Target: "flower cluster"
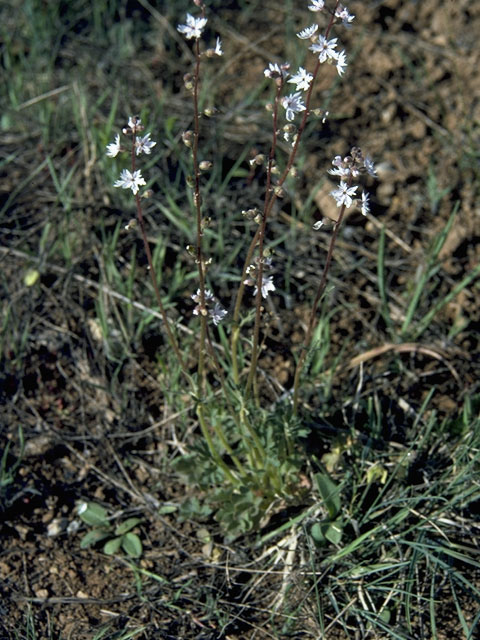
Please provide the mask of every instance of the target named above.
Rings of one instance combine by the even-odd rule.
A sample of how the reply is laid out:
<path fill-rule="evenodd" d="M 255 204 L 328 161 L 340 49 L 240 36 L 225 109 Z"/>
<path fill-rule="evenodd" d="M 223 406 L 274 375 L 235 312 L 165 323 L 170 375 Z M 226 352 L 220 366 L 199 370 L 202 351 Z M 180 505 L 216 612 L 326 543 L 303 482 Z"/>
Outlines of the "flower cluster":
<path fill-rule="evenodd" d="M 186 39 L 198 39 L 201 37 L 207 23 L 207 18 L 201 17 L 197 18 L 188 13 L 187 12 L 186 20 L 186 24 L 180 24 L 177 26 L 177 30 L 184 35 Z M 215 47 L 207 50 L 205 54 L 209 57 L 215 56 L 223 56 L 223 52 L 221 39 L 217 36 Z"/>
<path fill-rule="evenodd" d="M 330 193 L 337 203 L 337 207 L 345 206 L 345 208 L 350 208 L 354 203 L 357 204 L 356 198 L 358 186 L 352 184 L 354 179 L 366 173 L 376 178 L 375 168 L 373 162 L 369 156 L 363 156 L 362 150 L 357 147 L 353 147 L 350 154 L 346 157 L 336 156 L 332 162 L 335 168 L 328 170 L 331 175 L 339 176 L 341 180 L 338 188 Z M 362 192 L 360 208 L 363 215 L 367 215 L 370 211 L 369 204 L 369 197 L 368 193 Z"/>
<path fill-rule="evenodd" d="M 272 259 L 268 257 L 263 259 L 263 270 L 262 277 L 261 294 L 263 298 L 267 298 L 270 292 L 274 292 L 276 288 L 273 282 L 273 276 L 265 276 L 265 270 L 271 268 L 272 264 Z M 256 260 L 256 264 L 251 264 L 246 270 L 248 277 L 244 282 L 247 286 L 255 286 L 254 293 L 255 297 L 258 291 L 257 284 L 257 280 L 258 258 Z"/>
<path fill-rule="evenodd" d="M 314 78 L 312 74 L 308 72 L 301 66 L 288 80 L 290 65 L 287 61 L 282 66 L 272 62 L 264 71 L 265 76 L 274 79 L 279 83 L 288 82 L 296 85 L 296 92 L 282 98 L 281 103 L 286 111 L 286 117 L 289 122 L 294 120 L 295 114 L 303 112 L 307 108 L 302 97 L 302 91 L 308 91 Z M 297 37 L 302 40 L 313 40 L 309 48 L 313 53 L 318 54 L 319 63 L 326 63 L 335 64 L 338 74 L 342 76 L 347 66 L 347 61 L 345 51 L 337 51 L 338 38 L 329 38 L 325 35 L 316 35 L 319 28 L 318 24 L 314 23 L 297 33 Z M 355 16 L 351 14 L 345 6 L 338 4 L 335 10 L 334 17 L 342 22 L 344 26 L 349 27 Z M 311 12 L 318 12 L 323 11 L 325 4 L 324 0 L 311 0 L 308 7 Z"/>
<path fill-rule="evenodd" d="M 150 140 L 150 132 L 143 136 L 137 136 L 136 133 L 141 133 L 144 129 L 140 119 L 135 116 L 131 116 L 128 121 L 128 125 L 122 129 L 123 134 L 132 136 L 135 153 L 138 156 L 143 153 L 149 155 L 157 142 Z M 131 170 L 125 169 L 121 172 L 120 177 L 114 184 L 115 187 L 120 187 L 124 189 L 131 189 L 134 196 L 138 193 L 140 186 L 147 185 L 139 170 Z M 116 134 L 114 141 L 106 146 L 106 156 L 114 158 L 120 153 L 128 150 L 120 144 L 120 134 Z"/>
<path fill-rule="evenodd" d="M 201 300 L 201 292 L 199 288 L 196 293 L 190 296 L 197 305 L 193 311 L 193 315 L 209 315 L 215 325 L 219 324 L 227 314 L 227 311 L 221 305 L 210 290 L 205 290 L 205 307 L 202 309 Z"/>

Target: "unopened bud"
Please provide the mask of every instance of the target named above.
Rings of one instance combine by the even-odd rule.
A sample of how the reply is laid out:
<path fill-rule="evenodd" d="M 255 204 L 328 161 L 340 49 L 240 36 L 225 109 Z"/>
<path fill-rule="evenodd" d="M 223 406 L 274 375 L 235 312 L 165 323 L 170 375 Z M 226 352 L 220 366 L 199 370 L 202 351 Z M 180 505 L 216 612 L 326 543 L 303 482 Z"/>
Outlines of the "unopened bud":
<path fill-rule="evenodd" d="M 196 249 L 194 245 L 190 245 L 190 244 L 186 246 L 186 250 L 191 257 L 196 257 Z"/>
<path fill-rule="evenodd" d="M 294 178 L 298 177 L 298 169 L 297 171 L 296 167 L 292 166 L 289 171 L 289 175 Z"/>
<path fill-rule="evenodd" d="M 296 132 L 296 130 L 297 130 L 295 125 L 290 123 L 283 126 L 283 130 L 285 133 L 292 134 Z"/>
<path fill-rule="evenodd" d="M 269 102 L 265 106 L 266 111 L 271 112 L 273 111 L 273 104 Z"/>
<path fill-rule="evenodd" d="M 188 73 L 186 73 L 183 77 L 184 84 L 185 88 L 189 91 L 193 90 L 194 86 L 193 78 L 192 74 Z"/>
<path fill-rule="evenodd" d="M 186 180 L 187 186 L 191 188 L 193 188 L 195 185 L 195 181 L 193 176 L 189 175 L 187 175 Z"/>
<path fill-rule="evenodd" d="M 263 165 L 265 161 L 265 155 L 263 154 L 259 154 L 257 155 L 256 155 L 252 162 L 260 166 L 261 165 Z"/>
<path fill-rule="evenodd" d="M 152 189 L 146 189 L 146 190 L 142 192 L 141 197 L 147 199 L 152 197 L 154 193 Z"/>
<path fill-rule="evenodd" d="M 284 191 L 282 187 L 280 186 L 275 186 L 273 190 L 275 194 L 278 198 L 283 198 L 284 196 Z"/>
<path fill-rule="evenodd" d="M 203 219 L 201 224 L 202 230 L 209 227 L 211 223 L 211 218 L 209 217 L 207 217 Z"/>
<path fill-rule="evenodd" d="M 124 227 L 126 231 L 130 231 L 136 228 L 137 220 L 135 219 L 131 219 L 125 227 Z"/>
<path fill-rule="evenodd" d="M 213 165 L 211 161 L 204 160 L 199 163 L 199 168 L 201 171 L 205 171 L 210 170 Z"/>
<path fill-rule="evenodd" d="M 203 112 L 203 114 L 207 117 L 211 117 L 217 114 L 219 110 L 214 107 L 207 107 Z"/>
<path fill-rule="evenodd" d="M 182 139 L 185 145 L 190 148 L 193 146 L 193 131 L 189 130 L 182 133 Z"/>
<path fill-rule="evenodd" d="M 246 219 L 251 220 L 255 219 L 255 217 L 259 214 L 259 210 L 256 208 L 251 208 L 253 209 L 246 210 L 242 210 L 242 214 Z"/>

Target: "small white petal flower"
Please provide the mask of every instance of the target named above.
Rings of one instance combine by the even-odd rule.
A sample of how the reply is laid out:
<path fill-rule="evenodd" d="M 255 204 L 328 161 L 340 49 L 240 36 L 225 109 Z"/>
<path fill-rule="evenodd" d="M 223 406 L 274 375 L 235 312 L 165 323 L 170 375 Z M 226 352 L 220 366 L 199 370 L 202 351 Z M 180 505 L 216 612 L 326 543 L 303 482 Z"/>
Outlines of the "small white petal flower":
<path fill-rule="evenodd" d="M 220 37 L 217 37 L 216 40 L 216 44 L 214 52 L 217 56 L 223 56 L 222 42 L 221 41 Z"/>
<path fill-rule="evenodd" d="M 336 61 L 336 65 L 337 71 L 340 76 L 342 76 L 347 66 L 345 51 L 344 50 L 340 52 L 339 51 Z"/>
<path fill-rule="evenodd" d="M 286 78 L 288 75 L 288 70 L 290 67 L 289 63 L 285 62 L 284 64 L 280 66 L 276 63 L 269 63 L 269 67 L 264 70 L 264 76 L 271 78 L 280 78 L 278 77 Z"/>
<path fill-rule="evenodd" d="M 328 58 L 333 59 L 337 58 L 338 54 L 335 50 L 337 43 L 337 38 L 332 38 L 331 40 L 327 40 L 322 34 L 318 38 L 318 44 L 314 44 L 309 47 L 310 50 L 315 53 L 318 53 L 320 62 L 325 62 Z"/>
<path fill-rule="evenodd" d="M 374 164 L 370 156 L 366 156 L 364 162 L 364 166 L 367 171 L 367 173 L 373 177 L 377 177 L 377 175 Z"/>
<path fill-rule="evenodd" d="M 324 0 L 311 0 L 311 4 L 308 7 L 309 10 L 313 12 L 317 12 L 323 10 L 324 6 Z"/>
<path fill-rule="evenodd" d="M 137 156 L 143 153 L 148 155 L 151 153 L 151 149 L 156 145 L 155 141 L 150 140 L 150 133 L 148 133 L 142 137 L 136 137 L 135 146 L 135 152 Z"/>
<path fill-rule="evenodd" d="M 107 148 L 106 154 L 108 157 L 112 157 L 112 158 L 116 157 L 121 150 L 120 139 L 120 135 L 116 134 L 114 143 L 111 143 L 107 145 L 106 150 Z"/>
<path fill-rule="evenodd" d="M 323 220 L 320 220 L 314 223 L 313 228 L 315 230 L 319 230 L 324 224 Z"/>
<path fill-rule="evenodd" d="M 142 176 L 140 170 L 134 171 L 133 173 L 126 169 L 121 172 L 120 178 L 114 183 L 114 187 L 120 187 L 124 189 L 131 189 L 134 195 L 136 195 L 139 189 L 139 187 L 145 185 L 146 183 Z"/>
<path fill-rule="evenodd" d="M 370 213 L 369 194 L 364 191 L 362 193 L 361 211 L 362 215 L 366 216 Z"/>
<path fill-rule="evenodd" d="M 301 94 L 300 91 L 282 98 L 282 105 L 286 110 L 286 117 L 288 121 L 293 121 L 295 114 L 304 111 L 306 107 L 301 98 Z"/>
<path fill-rule="evenodd" d="M 351 171 L 349 167 L 348 167 L 339 166 L 334 169 L 330 169 L 329 168 L 328 173 L 335 176 L 346 177 L 350 175 Z"/>
<path fill-rule="evenodd" d="M 314 24 L 304 29 L 298 33 L 296 34 L 298 38 L 303 39 L 309 39 L 315 34 L 318 29 L 318 24 Z"/>
<path fill-rule="evenodd" d="M 353 201 L 352 196 L 355 196 L 355 193 L 359 185 L 348 187 L 348 183 L 341 181 L 338 189 L 332 191 L 330 195 L 332 195 L 337 203 L 337 207 L 344 205 L 347 209 L 352 205 Z"/>
<path fill-rule="evenodd" d="M 270 291 L 274 292 L 276 288 L 273 282 L 273 276 L 263 276 L 262 281 L 261 294 L 263 298 L 267 298 Z M 254 291 L 254 295 L 256 297 L 258 289 L 256 285 Z"/>
<path fill-rule="evenodd" d="M 217 326 L 223 319 L 227 314 L 227 310 L 222 307 L 217 301 L 214 307 L 214 308 L 209 311 L 210 316 L 212 319 L 213 323 Z"/>
<path fill-rule="evenodd" d="M 187 39 L 193 39 L 191 38 L 199 39 L 204 29 L 207 22 L 207 18 L 196 18 L 187 12 L 186 24 L 177 26 L 177 30 L 181 33 L 184 34 Z"/>
<path fill-rule="evenodd" d="M 307 91 L 313 78 L 313 75 L 307 72 L 304 68 L 300 67 L 296 75 L 292 76 L 288 81 L 290 83 L 295 83 L 297 91 L 302 90 Z"/>
<path fill-rule="evenodd" d="M 141 120 L 139 117 L 135 116 L 130 116 L 128 122 L 128 127 L 132 130 L 138 129 L 141 125 Z"/>
<path fill-rule="evenodd" d="M 347 28 L 351 26 L 350 23 L 354 20 L 355 16 L 355 15 L 349 13 L 348 9 L 345 7 L 341 5 L 339 5 L 335 13 L 335 16 L 341 19 L 343 24 L 347 27 Z"/>

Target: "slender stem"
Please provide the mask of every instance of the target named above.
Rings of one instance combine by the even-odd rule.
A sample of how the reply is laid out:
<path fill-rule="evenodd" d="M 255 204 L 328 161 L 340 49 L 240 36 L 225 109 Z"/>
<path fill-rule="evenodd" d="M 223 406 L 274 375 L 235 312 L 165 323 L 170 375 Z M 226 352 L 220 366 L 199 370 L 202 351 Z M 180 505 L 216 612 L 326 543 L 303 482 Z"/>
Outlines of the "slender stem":
<path fill-rule="evenodd" d="M 177 359 L 182 369 L 183 374 L 190 380 L 185 363 L 183 358 L 177 341 L 171 328 L 171 324 L 166 313 L 158 286 L 156 272 L 154 268 L 151 252 L 146 233 L 145 226 L 140 197 L 137 191 L 135 198 L 138 222 L 140 228 L 152 283 L 156 300 L 170 344 L 174 351 Z M 136 133 L 134 129 L 132 136 L 132 149 L 131 156 L 132 172 L 135 172 L 135 143 Z"/>
<path fill-rule="evenodd" d="M 264 208 L 259 229 L 258 246 L 259 257 L 256 276 L 257 278 L 257 290 L 255 302 L 255 320 L 253 334 L 252 354 L 249 373 L 245 389 L 245 399 L 248 399 L 249 394 L 256 372 L 259 348 L 259 336 L 262 307 L 262 291 L 264 259 L 264 244 L 267 220 L 268 214 L 271 209 L 269 206 L 272 177 L 272 169 L 275 157 L 277 142 L 278 108 L 281 94 L 284 83 L 282 78 L 277 78 L 277 89 L 274 103 L 273 116 L 273 124 L 272 143 L 268 161 Z M 257 406 L 259 403 L 259 399 L 257 396 L 256 400 Z M 257 389 L 256 385 L 253 386 Z"/>
<path fill-rule="evenodd" d="M 310 314 L 306 335 L 296 367 L 294 376 L 293 395 L 293 412 L 296 416 L 298 409 L 298 399 L 300 379 L 309 346 L 310 346 L 316 322 L 316 316 L 319 304 L 326 287 L 328 273 L 330 268 L 334 249 L 339 230 L 343 220 L 345 209 L 345 204 L 343 204 L 340 210 L 339 218 L 335 224 L 330 241 L 326 259 L 322 275 L 312 307 Z M 352 181 L 350 177 L 349 184 L 350 187 Z"/>
<path fill-rule="evenodd" d="M 199 401 L 204 396 L 205 388 L 205 343 L 207 332 L 207 314 L 205 296 L 205 278 L 202 247 L 203 233 L 203 229 L 200 188 L 200 172 L 198 160 L 199 128 L 199 90 L 200 58 L 199 39 L 197 38 L 195 42 L 195 64 L 193 94 L 194 118 L 194 132 L 193 139 L 192 154 L 194 177 L 194 203 L 196 214 L 196 259 L 198 270 L 200 298 L 200 338 L 198 348 L 198 364 L 197 368 L 198 382 L 198 389 Z"/>

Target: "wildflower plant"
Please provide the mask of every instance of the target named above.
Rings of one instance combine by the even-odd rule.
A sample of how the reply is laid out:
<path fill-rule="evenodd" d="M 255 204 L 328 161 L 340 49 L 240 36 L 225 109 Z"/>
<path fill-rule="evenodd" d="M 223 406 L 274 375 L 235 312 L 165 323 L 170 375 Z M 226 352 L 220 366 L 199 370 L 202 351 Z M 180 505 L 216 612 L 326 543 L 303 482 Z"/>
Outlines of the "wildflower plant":
<path fill-rule="evenodd" d="M 295 425 L 299 424 L 300 391 L 307 355 L 312 346 L 319 305 L 325 291 L 336 242 L 346 209 L 356 205 L 365 216 L 369 210 L 368 193 L 358 194 L 363 174 L 376 175 L 371 159 L 354 146 L 346 157 L 335 156 L 329 172 L 340 181 L 331 194 L 339 210 L 338 218 L 333 227 L 323 268 L 311 308 L 304 342 L 297 356 L 289 412 L 280 416 L 262 407 L 262 396 L 258 376 L 258 362 L 265 300 L 276 291 L 273 257 L 266 243 L 268 225 L 276 200 L 283 197 L 286 179 L 296 175 L 295 162 L 310 116 L 327 115 L 312 106 L 313 88 L 324 64 L 334 66 L 338 75 L 342 78 L 348 65 L 346 52 L 342 48 L 338 37 L 332 37 L 333 27 L 350 28 L 355 18 L 338 0 L 331 7 L 323 0 L 311 0 L 305 4 L 315 20 L 296 34 L 308 54 L 307 63 L 295 70 L 289 63 L 268 63 L 263 75 L 273 83 L 274 95 L 270 108 L 272 123 L 270 149 L 252 159 L 252 168 L 265 165 L 266 179 L 263 207 L 243 211 L 244 218 L 255 227 L 246 251 L 238 288 L 231 300 L 220 302 L 209 281 L 208 272 L 211 261 L 205 254 L 204 236 L 209 220 L 202 208 L 203 173 L 211 168 L 212 162 L 202 158 L 199 143 L 203 115 L 200 111 L 199 91 L 204 61 L 224 55 L 221 39 L 216 36 L 213 47 L 204 42 L 208 22 L 205 5 L 199 0 L 193 0 L 200 14 L 188 13 L 184 22 L 177 25 L 177 30 L 192 46 L 194 58 L 193 69 L 184 76 L 185 87 L 192 100 L 192 127 L 181 135 L 190 155 L 192 176 L 186 181 L 192 192 L 195 244 L 186 247 L 196 266 L 198 287 L 192 296 L 193 311 L 199 322 L 195 370 L 188 368 L 179 343 L 163 306 L 146 236 L 142 210 L 141 190 L 147 183 L 137 167 L 137 157 L 150 154 L 156 144 L 137 117 L 130 117 L 122 134 L 131 140 L 124 147 L 119 133 L 105 151 L 108 157 L 115 157 L 121 153 L 129 153 L 131 167 L 123 169 L 113 186 L 133 191 L 139 226 L 143 239 L 153 286 L 167 336 L 195 402 L 197 419 L 211 460 L 210 474 L 203 486 L 216 486 L 214 493 L 220 519 L 230 532 L 252 529 L 260 523 L 262 515 L 275 501 L 293 499 L 298 493 L 298 476 L 303 462 L 295 446 Z M 242 317 L 242 305 L 247 286 L 253 292 L 253 312 Z M 282 172 L 277 165 L 280 137 L 289 145 Z M 213 392 L 206 370 L 213 372 L 222 391 L 221 400 Z M 193 453 L 192 460 L 184 458 L 183 470 L 192 474 L 199 470 Z M 245 331 L 249 332 L 250 352 L 246 358 L 239 344 Z M 222 326 L 222 354 L 218 352 L 211 334 Z M 317 231 L 322 223 L 316 223 L 313 227 Z"/>

